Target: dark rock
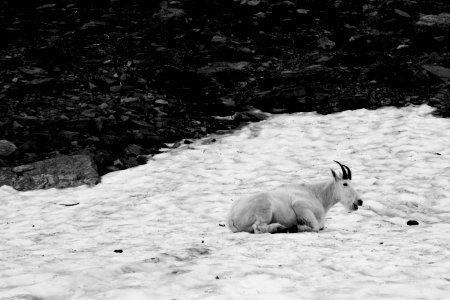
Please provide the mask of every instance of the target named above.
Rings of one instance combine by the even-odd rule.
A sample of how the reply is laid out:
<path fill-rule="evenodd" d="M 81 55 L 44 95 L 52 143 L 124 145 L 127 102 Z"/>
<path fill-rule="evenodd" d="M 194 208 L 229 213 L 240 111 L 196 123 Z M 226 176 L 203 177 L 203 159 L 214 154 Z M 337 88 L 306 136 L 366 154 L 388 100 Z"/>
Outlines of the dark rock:
<path fill-rule="evenodd" d="M 28 164 L 40 160 L 38 159 L 42 159 L 40 155 L 38 153 L 28 152 L 23 152 L 25 153 L 20 153 L 20 164 Z"/>
<path fill-rule="evenodd" d="M 438 15 L 422 15 L 416 25 L 422 28 L 441 29 L 441 30 L 450 31 L 450 13 L 442 13 Z"/>
<path fill-rule="evenodd" d="M 63 122 L 62 126 L 67 130 L 77 132 L 91 132 L 94 127 L 95 129 L 95 123 L 93 120 L 86 118 L 81 118 L 83 119 L 73 120 L 68 120 Z"/>
<path fill-rule="evenodd" d="M 443 81 L 449 81 L 450 79 L 450 69 L 438 65 L 434 65 L 424 64 L 426 65 L 422 65 L 422 68 L 437 77 Z"/>
<path fill-rule="evenodd" d="M 106 110 L 108 108 L 108 104 L 104 102 L 97 107 L 102 110 Z"/>
<path fill-rule="evenodd" d="M 262 99 L 263 98 L 267 99 L 278 98 L 288 99 L 301 97 L 306 95 L 306 90 L 304 86 L 298 85 L 292 85 L 288 86 L 281 86 L 273 88 L 271 91 L 264 91 L 259 93 Z"/>
<path fill-rule="evenodd" d="M 399 16 L 405 18 L 411 18 L 410 14 L 409 14 L 406 12 L 402 10 L 398 9 L 394 9 L 394 12 Z"/>
<path fill-rule="evenodd" d="M 381 82 L 393 87 L 405 89 L 409 89 L 414 88 L 414 84 L 412 84 L 412 80 L 419 79 L 415 75 L 415 71 L 409 64 L 404 62 L 400 60 L 389 60 L 375 65 L 368 73 L 368 77 L 377 81 L 377 82 Z"/>
<path fill-rule="evenodd" d="M 9 162 L 7 160 L 1 159 L 0 160 L 0 168 L 9 166 Z"/>
<path fill-rule="evenodd" d="M 220 35 L 216 35 L 212 37 L 211 42 L 214 43 L 226 43 L 227 39 L 226 37 Z"/>
<path fill-rule="evenodd" d="M 111 86 L 110 89 L 111 92 L 118 92 L 122 90 L 122 86 L 120 85 L 113 85 L 115 86 Z"/>
<path fill-rule="evenodd" d="M 136 156 L 140 155 L 144 153 L 144 149 L 140 146 L 135 144 L 129 144 L 125 149 L 124 151 L 127 155 L 132 156 Z"/>
<path fill-rule="evenodd" d="M 107 165 L 112 164 L 113 160 L 113 155 L 110 151 L 102 149 L 100 149 L 95 152 L 94 159 L 95 163 L 99 166 L 103 166 Z M 105 174 L 102 172 L 104 171 L 100 169 L 100 174 Z"/>
<path fill-rule="evenodd" d="M 121 169 L 125 168 L 124 167 L 124 163 L 119 159 L 115 160 L 113 164 L 114 164 L 114 167 Z"/>
<path fill-rule="evenodd" d="M 250 6 L 258 6 L 261 2 L 261 0 L 248 0 L 246 4 Z"/>
<path fill-rule="evenodd" d="M 409 220 L 408 222 L 407 220 L 407 225 L 411 226 L 418 225 L 419 225 L 419 222 L 415 220 Z"/>
<path fill-rule="evenodd" d="M 326 37 L 322 37 L 324 38 L 321 38 L 317 41 L 318 47 L 323 49 L 326 50 L 330 50 L 335 47 L 335 42 Z"/>
<path fill-rule="evenodd" d="M 298 81 L 302 82 L 302 80 L 306 80 L 312 82 L 322 81 L 322 82 L 326 81 L 329 82 L 333 75 L 333 70 L 324 66 L 320 64 L 312 64 L 314 65 L 309 65 L 299 70 L 294 71 L 286 70 L 281 73 L 281 78 L 289 80 L 289 82 L 294 81 Z"/>
<path fill-rule="evenodd" d="M 354 109 L 369 108 L 371 104 L 367 95 L 348 95 L 339 99 L 340 106 L 345 109 Z"/>
<path fill-rule="evenodd" d="M 155 102 L 155 104 L 164 105 L 168 105 L 169 103 L 168 101 L 161 99 L 157 99 Z"/>
<path fill-rule="evenodd" d="M 267 119 L 269 115 L 260 111 L 254 110 L 245 112 L 239 114 L 241 118 L 240 121 L 245 122 L 256 122 Z"/>
<path fill-rule="evenodd" d="M 121 102 L 124 103 L 132 103 L 138 101 L 139 101 L 139 97 L 125 97 L 121 99 Z"/>
<path fill-rule="evenodd" d="M 165 88 L 172 92 L 179 92 L 186 96 L 186 92 L 191 93 L 197 95 L 206 87 L 211 84 L 211 79 L 204 75 L 200 73 L 187 70 L 183 70 L 175 66 L 167 65 L 162 68 L 156 75 L 155 82 L 156 84 Z"/>
<path fill-rule="evenodd" d="M 60 47 L 50 45 L 43 47 L 33 47 L 29 48 L 27 52 L 27 56 L 37 61 L 38 64 L 43 68 L 49 70 L 53 69 L 57 65 L 61 66 L 66 64 L 71 63 L 72 57 L 69 52 Z"/>
<path fill-rule="evenodd" d="M 17 129 L 25 127 L 18 122 L 17 121 L 13 121 L 13 125 L 12 123 L 13 128 Z"/>
<path fill-rule="evenodd" d="M 80 135 L 78 134 L 80 133 L 71 131 L 63 130 L 59 132 L 58 135 L 63 138 L 70 141 L 74 139 L 76 137 Z"/>
<path fill-rule="evenodd" d="M 163 141 L 163 138 L 145 129 L 142 129 L 138 131 L 133 131 L 133 138 L 137 141 L 138 141 L 140 145 L 142 145 L 146 147 L 157 147 L 161 145 Z"/>
<path fill-rule="evenodd" d="M 27 82 L 29 85 L 36 86 L 44 85 L 49 84 L 49 83 L 54 81 L 56 79 L 54 78 L 44 78 L 40 79 L 34 79 L 30 81 Z"/>
<path fill-rule="evenodd" d="M 41 5 L 35 8 L 37 10 L 41 10 L 51 8 L 53 8 L 57 5 L 54 3 L 50 3 L 52 4 L 47 4 Z"/>
<path fill-rule="evenodd" d="M 432 97 L 431 98 L 429 104 L 436 108 L 438 108 L 437 109 L 436 113 L 442 115 L 446 117 L 450 117 L 450 88 L 444 87 L 443 87 Z"/>
<path fill-rule="evenodd" d="M 180 18 L 184 16 L 185 14 L 184 10 L 176 8 L 163 8 L 153 15 L 153 18 L 157 18 L 162 20 L 163 21 L 175 20 Z"/>
<path fill-rule="evenodd" d="M 136 125 L 140 126 L 141 127 L 148 128 L 152 129 L 153 127 L 153 126 L 146 122 L 141 120 L 132 120 L 131 122 Z"/>
<path fill-rule="evenodd" d="M 9 185 L 17 190 L 22 191 L 38 189 L 59 188 L 73 187 L 85 184 L 92 185 L 97 184 L 100 180 L 96 167 L 91 157 L 86 155 L 80 155 L 68 156 L 62 155 L 54 158 L 36 162 L 31 164 L 18 166 L 12 169 L 6 168 L 1 169 L 0 174 L 0 185 Z"/>
<path fill-rule="evenodd" d="M 225 97 L 223 97 L 219 100 L 221 100 L 222 104 L 228 107 L 234 107 L 236 106 L 236 102 L 231 98 Z"/>
<path fill-rule="evenodd" d="M 138 157 L 129 157 L 125 159 L 124 164 L 124 168 L 130 168 L 135 167 L 142 164 L 137 158 Z"/>
<path fill-rule="evenodd" d="M 101 142 L 103 142 L 105 146 L 113 148 L 122 149 L 126 146 L 128 137 L 124 136 L 118 136 L 114 134 L 106 134 L 102 136 Z"/>
<path fill-rule="evenodd" d="M 17 178 L 16 173 L 12 172 L 13 171 L 9 168 L 0 168 L 0 187 L 4 185 L 12 185 L 12 182 Z"/>
<path fill-rule="evenodd" d="M 31 164 L 27 164 L 29 165 L 22 165 L 11 168 L 14 173 L 20 174 L 21 177 L 22 175 L 22 173 L 35 169 L 35 166 Z"/>
<path fill-rule="evenodd" d="M 105 170 L 108 170 L 104 173 L 112 172 L 115 172 L 121 170 L 120 168 L 113 166 L 107 166 L 106 165 Z"/>
<path fill-rule="evenodd" d="M 0 140 L 0 156 L 7 157 L 9 156 L 17 150 L 17 147 L 11 142 L 7 140 Z"/>
<path fill-rule="evenodd" d="M 224 72 L 227 71 L 242 71 L 249 66 L 250 63 L 245 61 L 240 61 L 242 62 L 233 62 L 235 63 L 227 62 L 220 62 L 214 63 L 202 68 L 198 69 L 199 74 L 208 75 Z"/>
<path fill-rule="evenodd" d="M 21 67 L 17 69 L 21 70 L 20 71 L 28 75 L 40 75 L 47 74 L 47 71 L 41 68 L 37 67 Z"/>
<path fill-rule="evenodd" d="M 53 146 L 52 144 L 53 140 L 51 135 L 47 133 L 33 133 L 35 134 L 31 134 L 26 137 L 28 140 L 24 143 L 18 147 L 20 151 L 25 152 L 46 151 L 50 151 L 51 147 Z"/>
<path fill-rule="evenodd" d="M 274 88 L 270 91 L 259 92 L 259 99 L 256 99 L 255 104 L 254 102 L 255 107 L 259 108 L 266 111 L 275 112 L 280 112 L 300 110 L 300 111 L 306 108 L 308 104 L 305 98 L 307 93 L 305 87 L 301 85 L 291 85 L 287 86 L 279 86 Z"/>
<path fill-rule="evenodd" d="M 147 156 L 143 155 L 141 155 L 136 158 L 139 165 L 141 165 L 146 164 L 148 160 Z"/>
<path fill-rule="evenodd" d="M 103 22 L 92 20 L 82 25 L 79 29 L 82 30 L 86 30 L 98 27 L 103 27 L 107 25 L 105 22 Z"/>

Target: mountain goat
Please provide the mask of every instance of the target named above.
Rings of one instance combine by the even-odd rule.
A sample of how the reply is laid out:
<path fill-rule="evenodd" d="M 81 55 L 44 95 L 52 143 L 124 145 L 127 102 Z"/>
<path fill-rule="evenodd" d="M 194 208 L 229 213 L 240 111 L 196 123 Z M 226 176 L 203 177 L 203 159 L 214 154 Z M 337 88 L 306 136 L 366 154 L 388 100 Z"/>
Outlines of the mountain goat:
<path fill-rule="evenodd" d="M 257 194 L 247 198 L 243 198 L 234 202 L 232 206 L 227 220 L 228 226 L 233 232 L 274 233 L 286 230 L 296 226 L 299 232 L 312 231 L 317 232 L 324 228 L 325 216 L 329 209 L 334 205 L 339 202 L 350 211 L 356 211 L 363 203 L 357 192 L 351 187 L 351 170 L 346 166 L 336 161 L 340 166 L 342 171 L 342 176 L 337 175 L 335 171 L 331 169 L 333 180 L 314 184 L 294 184 L 284 185 L 274 190 Z"/>

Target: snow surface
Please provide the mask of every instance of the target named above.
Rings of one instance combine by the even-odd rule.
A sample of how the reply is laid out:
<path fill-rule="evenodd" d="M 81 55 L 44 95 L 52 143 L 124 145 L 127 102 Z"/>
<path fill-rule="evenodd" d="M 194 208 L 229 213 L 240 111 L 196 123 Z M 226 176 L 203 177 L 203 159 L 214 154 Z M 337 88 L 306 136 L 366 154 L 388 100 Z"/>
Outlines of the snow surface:
<path fill-rule="evenodd" d="M 0 299 L 318 299 L 450 299 L 450 120 L 433 117 L 429 106 L 401 108 L 385 108 L 374 111 L 362 110 L 350 111 L 324 116 L 313 113 L 279 115 L 229 134 L 215 137 L 218 141 L 212 142 L 210 137 L 154 157 L 144 166 L 108 174 L 98 186 L 56 190 L 18 192 L 8 187 L 0 187 Z M 224 225 L 231 202 L 239 197 L 286 183 L 322 180 L 331 177 L 330 167 L 338 169 L 333 160 L 338 160 L 352 168 L 354 185 L 363 197 L 364 207 L 350 214 L 339 204 L 328 212 L 325 230 L 319 233 L 265 234 L 231 233 Z M 419 221 L 419 226 L 406 226 L 409 219 Z"/>

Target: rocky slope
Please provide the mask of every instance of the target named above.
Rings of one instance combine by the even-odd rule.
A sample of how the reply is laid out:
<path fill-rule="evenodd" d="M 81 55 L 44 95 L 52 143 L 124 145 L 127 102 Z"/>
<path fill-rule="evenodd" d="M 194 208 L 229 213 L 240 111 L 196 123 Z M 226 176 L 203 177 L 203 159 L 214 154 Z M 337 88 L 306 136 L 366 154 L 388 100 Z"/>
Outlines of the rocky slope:
<path fill-rule="evenodd" d="M 225 0 L 147 1 L 99 1 L 43 0 L 32 3 L 0 1 L 0 167 L 0 184 L 13 184 L 21 179 L 23 172 L 13 172 L 15 167 L 65 155 L 81 157 L 90 165 L 92 160 L 100 175 L 145 163 L 147 154 L 157 153 L 162 147 L 173 147 L 213 132 L 235 128 L 244 122 L 261 120 L 266 117 L 262 112 L 279 113 L 299 111 L 317 111 L 324 114 L 351 109 L 427 103 L 437 108 L 437 114 L 450 116 L 450 51 L 450 4 L 446 1 L 355 1 L 302 0 L 296 1 Z"/>

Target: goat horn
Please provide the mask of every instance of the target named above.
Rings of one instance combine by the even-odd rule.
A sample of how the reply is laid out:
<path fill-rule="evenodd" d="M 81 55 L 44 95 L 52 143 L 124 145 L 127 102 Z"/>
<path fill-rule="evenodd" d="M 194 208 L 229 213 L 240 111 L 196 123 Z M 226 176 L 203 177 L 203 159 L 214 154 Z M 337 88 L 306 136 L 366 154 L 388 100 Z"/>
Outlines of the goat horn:
<path fill-rule="evenodd" d="M 339 162 L 337 161 L 333 161 L 340 165 L 343 175 L 343 177 L 341 178 L 346 179 L 350 179 L 351 175 L 351 173 L 350 173 L 350 177 L 346 170 L 346 168 L 350 171 L 349 168 L 343 165 Z"/>
<path fill-rule="evenodd" d="M 352 178 L 351 170 L 345 165 L 343 165 L 347 170 L 347 176 L 350 181 Z"/>

